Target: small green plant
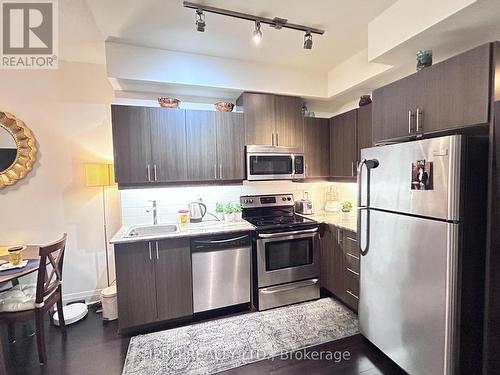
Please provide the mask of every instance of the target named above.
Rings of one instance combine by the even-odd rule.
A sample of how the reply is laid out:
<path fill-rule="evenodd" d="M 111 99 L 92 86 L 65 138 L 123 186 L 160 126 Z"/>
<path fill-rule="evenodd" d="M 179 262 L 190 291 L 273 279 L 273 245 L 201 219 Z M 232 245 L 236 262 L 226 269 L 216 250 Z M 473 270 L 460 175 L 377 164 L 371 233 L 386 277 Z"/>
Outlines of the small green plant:
<path fill-rule="evenodd" d="M 240 203 L 236 202 L 234 203 L 233 204 L 233 213 L 238 213 L 242 212 L 242 208 Z"/>
<path fill-rule="evenodd" d="M 224 210 L 224 214 L 233 214 L 234 212 L 233 208 L 233 204 L 231 203 L 227 203 L 226 205 L 225 203 Z"/>
<path fill-rule="evenodd" d="M 222 203 L 216 203 L 215 206 L 215 211 L 216 213 L 220 213 L 220 214 L 224 213 L 224 211 L 225 205 Z"/>
<path fill-rule="evenodd" d="M 352 203 L 349 201 L 343 201 L 341 205 L 341 211 L 347 213 L 351 212 L 351 211 L 353 207 Z"/>

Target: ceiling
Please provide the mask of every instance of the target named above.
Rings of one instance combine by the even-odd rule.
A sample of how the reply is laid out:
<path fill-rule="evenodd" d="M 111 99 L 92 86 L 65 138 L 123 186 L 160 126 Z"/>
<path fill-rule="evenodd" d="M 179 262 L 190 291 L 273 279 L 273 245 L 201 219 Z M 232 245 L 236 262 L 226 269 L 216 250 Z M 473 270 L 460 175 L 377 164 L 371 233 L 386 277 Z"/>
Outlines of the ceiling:
<path fill-rule="evenodd" d="M 326 29 L 324 36 L 313 35 L 313 50 L 303 50 L 303 32 L 285 29 L 277 30 L 262 24 L 263 38 L 261 44 L 257 46 L 250 40 L 254 26 L 252 22 L 230 18 L 214 14 L 206 14 L 206 30 L 203 34 L 195 30 L 195 10 L 184 8 L 181 0 L 86 0 L 103 38 L 107 40 L 149 47 L 201 54 L 301 69 L 314 69 L 325 73 L 333 67 L 363 49 L 367 46 L 367 23 L 397 0 L 310 0 L 306 2 L 302 0 L 255 0 L 249 1 L 219 0 L 201 1 L 203 4 L 272 18 L 276 16 L 287 19 L 291 22 Z"/>

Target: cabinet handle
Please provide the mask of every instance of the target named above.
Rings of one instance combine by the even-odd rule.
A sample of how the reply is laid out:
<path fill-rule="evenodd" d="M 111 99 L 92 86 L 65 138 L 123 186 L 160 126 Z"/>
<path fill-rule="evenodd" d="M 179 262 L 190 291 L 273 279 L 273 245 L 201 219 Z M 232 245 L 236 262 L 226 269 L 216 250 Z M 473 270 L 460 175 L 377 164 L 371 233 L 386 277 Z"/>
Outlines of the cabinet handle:
<path fill-rule="evenodd" d="M 155 163 L 153 166 L 153 169 L 154 181 L 157 181 L 157 167 Z"/>
<path fill-rule="evenodd" d="M 356 162 L 354 161 L 352 161 L 351 166 L 351 176 L 353 177 L 355 176 Z"/>
<path fill-rule="evenodd" d="M 219 164 L 219 179 L 220 179 L 224 178 L 222 176 L 222 164 Z"/>
<path fill-rule="evenodd" d="M 340 246 L 341 242 L 341 239 L 340 241 L 341 235 L 340 230 L 341 229 L 337 228 L 337 242 Z"/>
<path fill-rule="evenodd" d="M 306 164 L 305 167 L 305 175 L 307 178 L 309 173 L 308 172 L 309 167 L 308 169 L 308 164 Z"/>
<path fill-rule="evenodd" d="M 214 178 L 217 179 L 217 166 L 218 165 L 214 164 Z"/>
<path fill-rule="evenodd" d="M 159 257 L 159 246 L 158 241 L 155 241 L 156 253 L 156 258 L 158 261 Z"/>
<path fill-rule="evenodd" d="M 417 108 L 416 111 L 416 131 L 417 133 L 421 131 L 422 131 L 421 124 L 421 115 L 423 114 L 420 108 Z"/>
<path fill-rule="evenodd" d="M 408 112 L 408 133 L 411 134 L 412 134 L 413 130 L 412 125 L 412 119 L 414 116 L 413 112 L 410 109 Z"/>
<path fill-rule="evenodd" d="M 149 252 L 149 258 L 151 262 L 152 259 L 152 253 L 151 242 L 148 242 Z"/>
<path fill-rule="evenodd" d="M 355 294 L 348 290 L 346 290 L 346 294 L 347 293 L 356 299 L 359 300 L 359 297 L 355 295 Z"/>
<path fill-rule="evenodd" d="M 276 146 L 279 146 L 279 133 L 275 133 L 276 142 Z"/>
<path fill-rule="evenodd" d="M 357 276 L 361 275 L 357 272 L 348 267 L 347 270 L 348 271 L 352 273 Z"/>
<path fill-rule="evenodd" d="M 149 163 L 147 166 L 147 181 L 150 182 L 151 180 L 151 169 Z"/>
<path fill-rule="evenodd" d="M 273 131 L 272 136 L 272 145 L 275 146 L 275 134 Z"/>

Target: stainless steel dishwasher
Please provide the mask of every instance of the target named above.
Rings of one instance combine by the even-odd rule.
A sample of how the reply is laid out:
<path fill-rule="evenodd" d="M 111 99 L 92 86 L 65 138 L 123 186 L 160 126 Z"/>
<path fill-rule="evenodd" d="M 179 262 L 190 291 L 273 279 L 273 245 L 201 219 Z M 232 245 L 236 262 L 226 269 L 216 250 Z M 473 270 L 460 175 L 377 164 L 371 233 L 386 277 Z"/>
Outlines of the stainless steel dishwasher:
<path fill-rule="evenodd" d="M 191 240 L 193 289 L 193 304 L 195 313 L 248 303 L 250 302 L 251 268 L 251 239 L 249 233 L 241 234 L 234 234 L 195 238 Z"/>

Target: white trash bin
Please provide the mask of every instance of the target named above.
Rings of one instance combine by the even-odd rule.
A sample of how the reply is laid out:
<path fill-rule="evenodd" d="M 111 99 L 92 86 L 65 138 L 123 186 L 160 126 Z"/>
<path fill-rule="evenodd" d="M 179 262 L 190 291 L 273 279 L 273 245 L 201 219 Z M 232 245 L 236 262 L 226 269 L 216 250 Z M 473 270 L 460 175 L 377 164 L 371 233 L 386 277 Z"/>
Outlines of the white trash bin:
<path fill-rule="evenodd" d="M 102 316 L 103 320 L 110 321 L 118 319 L 117 300 L 117 289 L 115 284 L 102 290 L 101 294 L 102 312 Z"/>

